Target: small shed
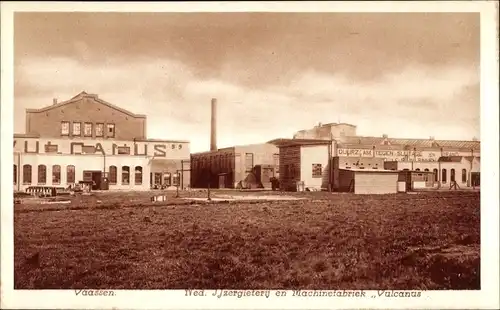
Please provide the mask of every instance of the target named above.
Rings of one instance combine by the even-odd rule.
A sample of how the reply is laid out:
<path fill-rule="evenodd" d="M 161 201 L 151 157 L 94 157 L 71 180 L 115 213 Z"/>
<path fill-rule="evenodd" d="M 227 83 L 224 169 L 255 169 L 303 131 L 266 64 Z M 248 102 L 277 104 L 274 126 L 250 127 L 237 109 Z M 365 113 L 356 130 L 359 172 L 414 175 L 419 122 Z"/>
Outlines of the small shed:
<path fill-rule="evenodd" d="M 392 194 L 398 192 L 398 179 L 399 175 L 398 171 L 377 169 L 339 169 L 339 191 L 349 192 L 353 192 L 356 194 Z"/>
<path fill-rule="evenodd" d="M 398 180 L 398 188 L 400 192 L 405 192 L 417 189 L 425 189 L 434 187 L 434 173 L 431 171 L 407 170 L 400 170 Z"/>

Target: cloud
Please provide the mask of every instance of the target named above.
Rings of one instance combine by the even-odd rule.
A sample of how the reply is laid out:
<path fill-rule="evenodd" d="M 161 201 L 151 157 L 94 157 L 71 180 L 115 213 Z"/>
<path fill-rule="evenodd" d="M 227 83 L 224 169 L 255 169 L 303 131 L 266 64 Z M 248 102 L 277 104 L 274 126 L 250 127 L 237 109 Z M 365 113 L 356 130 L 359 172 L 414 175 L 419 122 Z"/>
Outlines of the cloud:
<path fill-rule="evenodd" d="M 210 98 L 218 98 L 218 136 L 219 148 L 236 144 L 259 143 L 279 137 L 291 137 L 295 131 L 314 126 L 318 122 L 334 122 L 338 120 L 356 124 L 360 135 L 380 135 L 385 132 L 391 136 L 411 138 L 433 136 L 440 138 L 469 139 L 473 136 L 479 136 L 479 104 L 478 69 L 449 65 L 441 66 L 410 65 L 394 71 L 381 74 L 378 78 L 369 80 L 357 80 L 343 73 L 327 73 L 310 69 L 295 73 L 287 82 L 257 87 L 237 81 L 212 77 L 208 78 L 198 75 L 195 68 L 176 60 L 163 58 L 140 58 L 127 62 L 108 60 L 101 63 L 87 63 L 82 57 L 78 60 L 62 57 L 49 59 L 32 57 L 24 59 L 17 64 L 15 71 L 16 100 L 15 119 L 16 132 L 24 129 L 24 108 L 36 108 L 49 105 L 54 97 L 65 101 L 83 90 L 99 94 L 100 98 L 136 113 L 146 114 L 148 118 L 148 134 L 150 138 L 191 140 L 193 152 L 207 150 L 209 146 Z"/>

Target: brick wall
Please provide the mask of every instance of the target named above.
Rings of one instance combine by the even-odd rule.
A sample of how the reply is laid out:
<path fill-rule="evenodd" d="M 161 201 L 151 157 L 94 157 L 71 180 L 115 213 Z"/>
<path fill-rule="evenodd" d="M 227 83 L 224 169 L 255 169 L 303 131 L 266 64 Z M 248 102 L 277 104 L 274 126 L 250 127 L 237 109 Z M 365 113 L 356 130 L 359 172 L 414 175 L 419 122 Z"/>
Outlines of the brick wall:
<path fill-rule="evenodd" d="M 279 171 L 280 189 L 283 190 L 296 190 L 296 182 L 300 180 L 300 157 L 301 153 L 300 150 L 300 146 L 288 146 L 286 147 L 281 147 L 279 153 L 279 163 L 280 167 Z"/>
<path fill-rule="evenodd" d="M 219 187 L 219 174 L 223 173 L 227 173 L 226 187 L 232 187 L 235 167 L 235 161 L 234 148 L 226 148 L 226 149 L 213 152 L 199 153 L 191 154 L 191 187 L 196 188 L 207 188 L 209 181 L 211 188 L 215 188 Z M 211 178 L 209 180 L 207 175 L 208 171 L 211 171 Z"/>
<path fill-rule="evenodd" d="M 40 109 L 44 111 L 28 110 L 26 113 L 26 133 L 31 134 L 38 134 L 42 137 L 46 137 L 61 138 L 61 122 L 66 121 L 70 121 L 70 137 L 72 137 L 72 122 L 81 122 L 81 139 L 95 139 L 95 129 L 96 123 L 104 123 L 104 131 L 106 136 L 106 124 L 111 123 L 115 125 L 115 134 L 113 139 L 122 140 L 132 140 L 135 138 L 146 139 L 146 118 L 142 116 L 136 116 L 125 113 L 119 110 L 101 103 L 93 96 L 83 96 L 79 100 L 49 109 Z M 84 137 L 84 122 L 89 122 L 93 124 L 93 133 L 92 137 Z"/>

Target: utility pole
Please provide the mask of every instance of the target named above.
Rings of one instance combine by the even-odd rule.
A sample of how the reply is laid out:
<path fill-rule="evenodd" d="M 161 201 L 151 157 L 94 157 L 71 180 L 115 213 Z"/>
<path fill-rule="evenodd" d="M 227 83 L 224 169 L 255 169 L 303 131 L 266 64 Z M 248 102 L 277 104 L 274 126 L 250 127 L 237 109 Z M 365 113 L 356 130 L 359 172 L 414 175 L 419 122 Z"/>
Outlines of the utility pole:
<path fill-rule="evenodd" d="M 176 170 L 176 176 L 177 180 L 176 185 L 176 194 L 175 198 L 179 198 L 179 191 L 180 179 L 180 175 L 179 170 Z"/>
<path fill-rule="evenodd" d="M 332 170 L 333 159 L 332 161 L 333 153 L 333 137 L 330 128 L 330 132 L 329 137 L 330 139 L 328 151 L 328 188 L 329 192 L 332 192 L 332 174 L 333 168 Z"/>
<path fill-rule="evenodd" d="M 212 161 L 210 156 L 209 159 L 209 167 L 207 175 L 208 179 L 208 183 L 207 196 L 207 201 L 211 201 L 210 191 L 211 175 L 211 165 Z"/>

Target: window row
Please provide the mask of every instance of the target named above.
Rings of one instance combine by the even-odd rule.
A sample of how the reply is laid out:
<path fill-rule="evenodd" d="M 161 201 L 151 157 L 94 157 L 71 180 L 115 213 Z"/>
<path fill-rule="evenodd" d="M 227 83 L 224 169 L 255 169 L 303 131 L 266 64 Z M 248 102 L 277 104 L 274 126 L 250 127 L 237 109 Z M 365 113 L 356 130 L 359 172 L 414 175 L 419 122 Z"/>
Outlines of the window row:
<path fill-rule="evenodd" d="M 32 166 L 27 164 L 22 166 L 22 180 L 23 184 L 28 185 L 32 183 Z M 38 165 L 37 170 L 37 184 L 43 185 L 47 183 L 47 165 Z M 61 165 L 52 165 L 52 184 L 61 184 Z M 75 183 L 75 166 L 70 165 L 66 167 L 66 183 Z M 126 166 L 122 166 L 122 171 L 121 184 L 125 185 L 130 183 L 130 167 Z M 135 176 L 134 183 L 138 185 L 142 184 L 143 170 L 141 166 L 135 166 Z M 117 166 L 110 166 L 109 177 L 110 184 L 117 184 Z M 17 175 L 18 177 L 17 165 L 14 164 L 13 168 L 14 172 L 14 184 L 17 184 Z"/>
<path fill-rule="evenodd" d="M 447 171 L 446 169 L 442 169 L 442 173 L 441 180 L 442 183 L 446 183 L 447 181 Z M 450 169 L 450 180 L 451 182 L 455 182 L 456 181 L 455 170 L 456 169 Z M 462 183 L 466 183 L 467 181 L 467 173 L 466 169 L 462 169 Z"/>
<path fill-rule="evenodd" d="M 441 182 L 443 183 L 447 183 L 447 169 L 442 169 L 441 172 Z M 455 183 L 456 179 L 456 173 L 454 168 L 450 169 L 450 181 Z M 466 169 L 462 169 L 461 179 L 462 183 L 466 183 L 467 181 L 467 171 Z M 433 169 L 434 179 L 435 183 L 439 181 L 439 176 L 438 169 Z M 427 172 L 430 170 L 426 168 L 424 171 Z M 420 171 L 419 167 L 418 169 L 417 167 L 416 171 Z"/>
<path fill-rule="evenodd" d="M 26 185 L 32 184 L 32 166 L 27 164 L 22 166 L 22 183 Z M 37 168 L 38 175 L 37 184 L 43 185 L 47 183 L 47 169 L 46 165 L 38 165 Z M 52 184 L 61 184 L 61 165 L 52 165 Z M 70 165 L 66 167 L 66 177 L 67 183 L 75 183 L 75 166 Z M 14 184 L 17 184 L 18 180 L 17 179 L 18 172 L 17 171 L 17 165 L 14 164 Z"/>
<path fill-rule="evenodd" d="M 96 123 L 96 124 L 89 122 L 83 122 L 83 137 L 102 137 L 107 136 L 105 137 L 115 138 L 115 125 L 110 123 L 106 124 L 106 133 L 105 130 L 105 123 Z M 71 136 L 82 136 L 82 122 L 74 122 L 70 123 L 69 121 L 62 121 L 61 124 L 61 136 L 69 136 L 71 131 Z M 70 129 L 70 125 L 72 125 L 71 130 Z"/>
<path fill-rule="evenodd" d="M 171 186 L 179 186 L 180 184 L 180 174 L 176 173 L 172 175 L 171 173 L 165 173 L 158 172 L 154 173 L 154 184 L 152 181 L 152 184 L 157 185 L 163 185 L 168 187 Z"/>
<path fill-rule="evenodd" d="M 126 185 L 130 184 L 130 167 L 128 166 L 122 166 L 121 169 L 121 183 L 122 185 Z M 117 184 L 118 178 L 118 168 L 115 166 L 110 166 L 109 169 L 109 184 L 114 185 L 112 184 Z M 143 168 L 140 166 L 136 166 L 134 170 L 134 185 L 138 185 L 142 184 L 143 174 Z"/>

